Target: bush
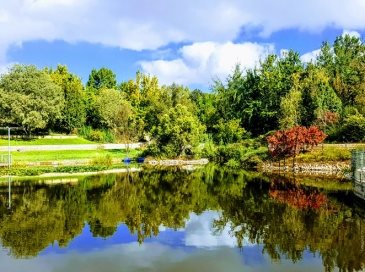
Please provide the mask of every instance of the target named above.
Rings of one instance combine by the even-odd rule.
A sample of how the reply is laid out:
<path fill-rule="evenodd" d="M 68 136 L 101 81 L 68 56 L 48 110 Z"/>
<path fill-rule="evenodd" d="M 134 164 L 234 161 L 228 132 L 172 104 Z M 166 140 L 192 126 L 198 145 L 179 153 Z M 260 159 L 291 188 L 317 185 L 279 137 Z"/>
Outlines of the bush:
<path fill-rule="evenodd" d="M 241 143 L 238 143 L 226 145 L 215 146 L 211 143 L 205 145 L 202 151 L 202 157 L 207 157 L 210 161 L 214 161 L 218 163 L 223 164 L 232 168 L 236 168 L 242 166 L 246 168 L 257 168 L 267 156 L 267 147 L 257 147 L 258 145 L 256 141 L 249 140 L 251 141 L 245 141 Z"/>
<path fill-rule="evenodd" d="M 95 165 L 101 165 L 108 166 L 108 167 L 112 166 L 113 162 L 112 158 L 110 154 L 106 154 L 108 155 L 96 158 L 91 161 L 91 165 L 97 166 Z"/>
<path fill-rule="evenodd" d="M 115 136 L 111 130 L 95 130 L 91 128 L 93 127 L 87 126 L 82 126 L 78 131 L 79 135 L 88 140 L 97 142 L 102 143 L 111 143 L 115 142 Z"/>
<path fill-rule="evenodd" d="M 90 134 L 88 138 L 89 140 L 97 142 L 103 142 L 103 133 L 101 131 L 97 130 L 93 130 Z"/>
<path fill-rule="evenodd" d="M 355 142 L 364 141 L 365 139 L 365 117 L 358 113 L 357 114 L 348 116 L 349 117 L 345 118 L 342 126 L 340 130 L 339 140 L 341 140 L 347 142 Z"/>

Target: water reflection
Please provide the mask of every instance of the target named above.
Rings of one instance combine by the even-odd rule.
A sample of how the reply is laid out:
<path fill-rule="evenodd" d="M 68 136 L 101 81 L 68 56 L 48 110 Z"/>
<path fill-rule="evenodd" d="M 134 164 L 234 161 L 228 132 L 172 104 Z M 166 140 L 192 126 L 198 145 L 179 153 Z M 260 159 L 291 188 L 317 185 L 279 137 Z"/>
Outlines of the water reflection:
<path fill-rule="evenodd" d="M 227 171 L 211 166 L 192 172 L 176 170 L 145 171 L 133 173 L 117 174 L 83 178 L 78 183 L 72 182 L 52 185 L 36 182 L 23 182 L 12 187 L 12 207 L 8 209 L 8 191 L 6 186 L 0 187 L 0 242 L 12 257 L 0 262 L 2 264 L 11 263 L 15 268 L 20 264 L 14 258 L 28 258 L 39 256 L 29 263 L 42 259 L 42 254 L 55 254 L 57 247 L 63 252 L 76 249 L 72 246 L 80 239 L 86 239 L 82 245 L 90 250 L 97 242 L 104 249 L 92 251 L 93 259 L 105 258 L 104 254 L 114 256 L 117 265 L 121 259 L 113 255 L 114 250 L 122 253 L 129 245 L 135 253 L 147 249 L 157 254 L 159 266 L 160 271 L 166 271 L 180 261 L 189 267 L 191 258 L 220 260 L 226 266 L 225 270 L 217 270 L 218 264 L 201 271 L 238 271 L 247 260 L 243 261 L 240 253 L 250 250 L 256 252 L 253 258 L 260 258 L 260 267 L 269 260 L 280 260 L 281 265 L 271 264 L 270 271 L 303 262 L 296 270 L 303 270 L 309 267 L 305 261 L 309 253 L 314 254 L 314 260 L 320 260 L 319 265 L 329 271 L 339 268 L 345 271 L 360 271 L 365 265 L 365 239 L 364 208 L 352 201 L 353 194 L 333 187 L 319 189 L 299 184 L 295 181 L 281 177 L 266 177 L 242 171 Z M 90 257 L 71 259 L 81 267 Z M 159 249 L 175 255 L 160 260 Z M 66 261 L 62 271 L 92 271 L 79 269 L 67 269 Z M 230 264 L 236 264 L 231 270 L 226 268 Z M 214 255 L 226 256 L 224 261 Z M 211 253 L 206 248 L 216 248 Z M 253 270 L 260 270 L 257 264 Z M 195 253 L 191 254 L 192 247 Z"/>

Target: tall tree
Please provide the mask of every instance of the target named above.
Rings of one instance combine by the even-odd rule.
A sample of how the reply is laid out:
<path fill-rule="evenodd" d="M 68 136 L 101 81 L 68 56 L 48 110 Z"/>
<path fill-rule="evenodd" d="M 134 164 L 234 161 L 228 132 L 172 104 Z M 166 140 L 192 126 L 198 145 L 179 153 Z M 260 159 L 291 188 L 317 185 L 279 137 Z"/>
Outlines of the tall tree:
<path fill-rule="evenodd" d="M 117 88 L 117 84 L 116 77 L 115 73 L 110 69 L 104 67 L 97 70 L 98 69 L 92 69 L 91 74 L 90 72 L 89 78 L 86 85 L 87 88 L 96 92 L 103 88 L 111 89 L 115 89 Z"/>
<path fill-rule="evenodd" d="M 293 86 L 289 92 L 282 98 L 280 106 L 281 110 L 281 117 L 279 121 L 281 129 L 285 129 L 296 126 L 300 124 L 301 113 L 302 93 L 300 89 L 299 82 L 299 75 L 296 73 L 294 81 Z"/>
<path fill-rule="evenodd" d="M 179 104 L 175 107 L 170 109 L 159 118 L 159 123 L 154 130 L 154 136 L 156 140 L 157 146 L 161 148 L 161 153 L 170 156 L 179 156 L 184 154 L 187 149 L 195 148 L 201 141 L 205 128 L 199 121 L 197 117 L 190 112 L 186 106 Z"/>
<path fill-rule="evenodd" d="M 56 70 L 50 72 L 51 77 L 54 82 L 55 83 L 62 88 L 64 96 L 65 105 L 62 111 L 62 116 L 58 123 L 55 125 L 55 129 L 63 131 L 70 132 L 75 128 L 79 128 L 85 123 L 86 119 L 86 107 L 85 103 L 86 95 L 81 81 L 76 75 L 72 74 L 68 71 L 67 67 L 62 65 L 58 65 Z"/>

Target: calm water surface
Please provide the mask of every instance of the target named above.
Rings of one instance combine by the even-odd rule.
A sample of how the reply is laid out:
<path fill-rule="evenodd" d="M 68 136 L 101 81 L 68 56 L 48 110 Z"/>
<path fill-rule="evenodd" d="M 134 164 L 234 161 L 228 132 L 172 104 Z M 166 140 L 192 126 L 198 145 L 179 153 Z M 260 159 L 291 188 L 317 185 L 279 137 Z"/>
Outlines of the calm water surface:
<path fill-rule="evenodd" d="M 349 184 L 337 184 L 330 180 L 316 181 L 309 179 L 299 182 L 292 179 L 278 176 L 267 177 L 241 171 L 226 171 L 211 165 L 195 171 L 173 170 L 148 171 L 70 179 L 65 184 L 55 184 L 48 180 L 20 182 L 12 182 L 10 203 L 7 183 L 0 185 L 0 271 L 12 272 L 53 271 L 261 271 L 362 271 L 365 267 L 365 201 L 355 197 Z M 314 182 L 321 186 L 313 187 Z"/>

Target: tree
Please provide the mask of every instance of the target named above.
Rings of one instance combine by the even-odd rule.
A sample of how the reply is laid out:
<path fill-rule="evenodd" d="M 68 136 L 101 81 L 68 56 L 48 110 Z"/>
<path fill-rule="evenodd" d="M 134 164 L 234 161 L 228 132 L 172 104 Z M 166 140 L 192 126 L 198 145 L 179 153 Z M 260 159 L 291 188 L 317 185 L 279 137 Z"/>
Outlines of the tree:
<path fill-rule="evenodd" d="M 262 63 L 258 72 L 260 77 L 259 84 L 259 88 L 261 95 L 261 108 L 259 114 L 263 129 L 260 133 L 265 133 L 279 127 L 280 113 L 280 106 L 282 98 L 293 88 L 295 81 L 294 74 L 300 74 L 303 69 L 299 54 L 293 51 L 287 51 L 279 59 L 276 55 L 271 55 Z"/>
<path fill-rule="evenodd" d="M 103 88 L 112 89 L 116 89 L 117 87 L 116 75 L 113 71 L 107 68 L 104 67 L 98 70 L 94 69 L 93 68 L 89 76 L 89 78 L 86 84 L 86 87 L 90 90 L 96 92 Z"/>
<path fill-rule="evenodd" d="M 54 83 L 49 75 L 44 71 L 38 70 L 35 66 L 29 65 L 14 65 L 7 74 L 3 75 L 0 80 L 0 112 L 2 125 L 18 126 L 23 127 L 26 134 L 30 135 L 34 130 L 49 127 L 61 118 L 61 114 L 64 104 L 64 97 L 61 88 Z"/>
<path fill-rule="evenodd" d="M 137 72 L 135 80 L 130 80 L 121 84 L 120 87 L 121 91 L 125 96 L 126 98 L 136 110 L 136 120 L 140 123 L 141 129 L 142 134 L 149 134 L 154 126 L 158 125 L 158 119 L 161 114 L 169 108 L 167 101 L 166 102 L 162 96 L 161 86 L 159 86 L 157 77 Z"/>
<path fill-rule="evenodd" d="M 296 126 L 286 130 L 277 131 L 272 135 L 267 137 L 268 147 L 269 152 L 272 158 L 277 159 L 284 159 L 287 157 L 293 157 L 293 166 L 294 168 L 295 159 L 296 155 L 302 152 L 308 151 L 322 142 L 326 138 L 326 134 L 321 131 L 318 127 L 312 126 L 308 128 L 301 126 Z"/>
<path fill-rule="evenodd" d="M 305 72 L 304 71 L 303 78 L 301 83 L 302 95 L 303 99 L 302 104 L 302 117 L 301 123 L 304 125 L 311 125 L 319 120 L 323 120 L 324 116 L 327 112 L 331 112 L 340 114 L 342 111 L 342 104 L 341 100 L 337 95 L 335 91 L 332 87 L 330 83 L 330 78 L 327 73 L 325 69 L 316 67 L 312 65 L 308 65 Z"/>
<path fill-rule="evenodd" d="M 301 111 L 302 95 L 301 91 L 299 88 L 299 76 L 300 75 L 296 74 L 293 86 L 291 90 L 282 98 L 280 105 L 281 112 L 282 118 L 279 120 L 281 129 L 285 129 L 296 126 L 300 124 L 301 115 Z"/>
<path fill-rule="evenodd" d="M 216 143 L 219 144 L 226 144 L 233 143 L 241 141 L 246 133 L 246 131 L 244 128 L 240 127 L 240 120 L 238 119 L 233 119 L 226 122 L 221 119 L 213 128 L 215 129 L 215 133 L 213 134 L 213 138 Z"/>
<path fill-rule="evenodd" d="M 86 107 L 85 103 L 86 95 L 81 81 L 76 75 L 72 74 L 68 71 L 67 67 L 62 65 L 58 65 L 56 70 L 50 72 L 51 77 L 54 83 L 55 83 L 62 88 L 64 96 L 65 104 L 62 111 L 62 116 L 58 123 L 55 125 L 55 129 L 62 131 L 70 132 L 74 129 L 83 126 L 86 120 Z"/>
<path fill-rule="evenodd" d="M 120 127 L 124 127 L 124 123 L 125 124 L 132 114 L 132 108 L 128 102 L 124 98 L 120 91 L 112 89 L 102 89 L 96 97 L 94 108 L 96 114 L 100 123 L 100 127 L 112 129 L 116 129 Z"/>
<path fill-rule="evenodd" d="M 341 128 L 339 138 L 343 138 L 341 139 L 349 142 L 353 142 L 364 141 L 365 139 L 365 117 L 359 113 L 355 113 L 357 114 L 347 116 L 344 120 Z"/>
<path fill-rule="evenodd" d="M 179 104 L 175 107 L 170 109 L 164 114 L 160 118 L 158 126 L 154 130 L 153 134 L 156 140 L 157 147 L 160 149 L 161 153 L 171 157 L 183 155 L 187 149 L 191 149 L 197 146 L 202 138 L 205 128 L 199 121 L 197 117 L 188 111 L 187 107 Z"/>

